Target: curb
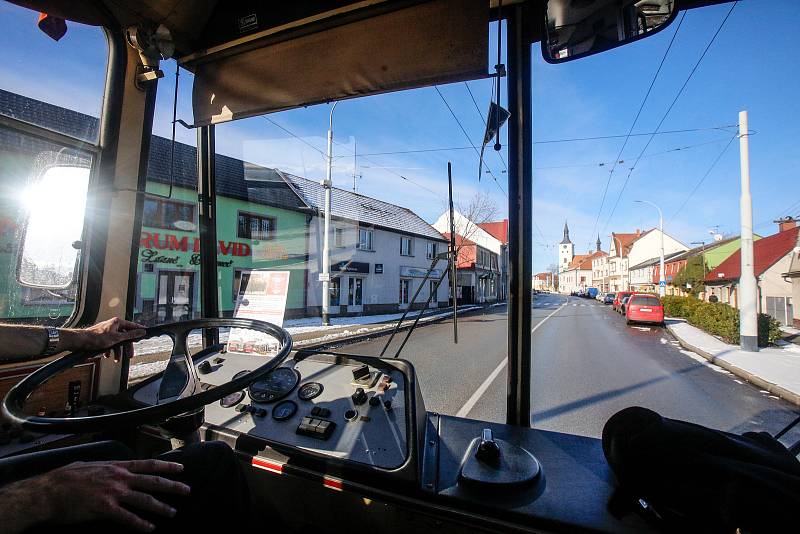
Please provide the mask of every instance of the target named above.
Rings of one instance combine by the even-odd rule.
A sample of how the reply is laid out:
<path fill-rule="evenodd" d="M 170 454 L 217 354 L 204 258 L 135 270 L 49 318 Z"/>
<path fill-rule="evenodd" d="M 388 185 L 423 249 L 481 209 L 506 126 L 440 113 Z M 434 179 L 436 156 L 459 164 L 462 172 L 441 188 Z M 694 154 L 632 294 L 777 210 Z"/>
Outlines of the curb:
<path fill-rule="evenodd" d="M 667 324 L 667 329 L 682 347 L 695 353 L 703 357 L 711 363 L 720 367 L 730 372 L 738 377 L 791 403 L 800 406 L 800 394 L 791 391 L 777 384 L 768 381 L 754 374 L 740 368 L 730 363 L 723 359 L 719 359 L 710 353 L 699 348 L 687 342 L 683 339 L 672 329 L 672 325 Z"/>

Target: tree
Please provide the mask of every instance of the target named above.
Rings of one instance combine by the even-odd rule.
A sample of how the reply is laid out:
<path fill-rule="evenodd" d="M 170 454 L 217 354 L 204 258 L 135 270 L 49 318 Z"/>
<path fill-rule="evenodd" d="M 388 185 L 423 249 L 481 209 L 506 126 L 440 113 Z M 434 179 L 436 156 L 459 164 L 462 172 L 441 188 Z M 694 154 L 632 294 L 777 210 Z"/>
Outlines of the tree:
<path fill-rule="evenodd" d="M 552 287 L 554 291 L 558 291 L 558 265 L 554 263 L 548 266 L 547 271 L 551 274 L 552 278 Z"/>
<path fill-rule="evenodd" d="M 456 254 L 457 262 L 462 262 L 462 256 L 461 251 L 467 241 L 471 241 L 474 236 L 479 229 L 479 225 L 493 220 L 497 217 L 498 209 L 494 200 L 486 192 L 478 192 L 466 204 L 460 203 L 455 206 L 454 226 L 456 235 Z"/>
<path fill-rule="evenodd" d="M 671 285 L 678 287 L 685 291 L 687 291 L 696 297 L 705 290 L 704 279 L 708 269 L 704 263 L 704 258 L 702 254 L 697 254 L 688 258 L 686 266 L 675 275 L 672 280 Z M 687 290 L 686 283 L 690 284 L 691 288 Z"/>

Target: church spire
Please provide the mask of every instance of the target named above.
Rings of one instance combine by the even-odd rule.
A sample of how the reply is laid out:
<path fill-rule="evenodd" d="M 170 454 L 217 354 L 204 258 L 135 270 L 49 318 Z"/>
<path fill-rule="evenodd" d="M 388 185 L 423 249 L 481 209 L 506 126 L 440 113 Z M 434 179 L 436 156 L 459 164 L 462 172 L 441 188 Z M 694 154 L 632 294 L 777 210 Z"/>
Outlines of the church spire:
<path fill-rule="evenodd" d="M 599 235 L 599 233 L 597 238 L 596 245 L 596 251 L 599 252 L 601 251 L 601 241 Z"/>
<path fill-rule="evenodd" d="M 571 241 L 569 235 L 569 231 L 567 222 L 565 219 L 564 232 L 564 236 L 560 244 L 571 244 Z"/>

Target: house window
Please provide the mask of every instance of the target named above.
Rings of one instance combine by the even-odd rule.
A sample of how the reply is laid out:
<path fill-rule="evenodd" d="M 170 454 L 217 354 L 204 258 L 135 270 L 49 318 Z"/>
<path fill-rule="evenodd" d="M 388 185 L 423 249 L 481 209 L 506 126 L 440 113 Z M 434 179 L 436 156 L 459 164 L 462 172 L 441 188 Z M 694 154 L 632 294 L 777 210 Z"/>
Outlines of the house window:
<path fill-rule="evenodd" d="M 242 239 L 266 240 L 270 239 L 274 236 L 276 225 L 276 221 L 274 217 L 270 217 L 243 212 L 239 212 L 238 217 L 237 236 Z"/>
<path fill-rule="evenodd" d="M 338 248 L 344 248 L 345 246 L 344 233 L 344 229 L 340 228 L 334 228 L 334 246 Z"/>
<path fill-rule="evenodd" d="M 409 303 L 410 284 L 410 279 L 401 279 L 399 289 L 399 304 L 404 305 Z"/>
<path fill-rule="evenodd" d="M 431 300 L 431 302 L 435 303 L 438 302 L 437 290 L 435 281 L 429 281 L 429 294 L 433 296 Z"/>
<path fill-rule="evenodd" d="M 191 203 L 164 199 L 146 196 L 144 206 L 142 224 L 144 226 L 149 227 L 187 231 L 194 231 L 196 228 L 195 218 L 196 212 L 196 205 Z"/>
<path fill-rule="evenodd" d="M 400 254 L 403 256 L 413 256 L 413 238 L 401 236 L 401 241 Z"/>
<path fill-rule="evenodd" d="M 362 299 L 363 281 L 361 278 L 349 278 L 348 297 L 348 306 L 361 306 L 363 301 Z"/>
<path fill-rule="evenodd" d="M 437 245 L 438 244 L 429 242 L 428 244 L 427 242 L 427 250 L 426 255 L 427 259 L 433 259 L 436 257 L 437 253 Z"/>
<path fill-rule="evenodd" d="M 373 251 L 373 230 L 364 228 L 359 228 L 359 236 L 358 249 L 368 251 Z"/>

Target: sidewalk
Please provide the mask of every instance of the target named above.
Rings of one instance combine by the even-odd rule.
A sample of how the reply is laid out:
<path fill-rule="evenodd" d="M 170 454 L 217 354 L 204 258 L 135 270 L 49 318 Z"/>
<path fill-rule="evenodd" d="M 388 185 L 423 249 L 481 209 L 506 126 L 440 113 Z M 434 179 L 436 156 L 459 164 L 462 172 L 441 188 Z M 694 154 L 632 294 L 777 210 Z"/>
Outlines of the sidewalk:
<path fill-rule="evenodd" d="M 737 376 L 794 404 L 800 405 L 800 347 L 790 344 L 783 347 L 770 347 L 762 348 L 756 353 L 742 351 L 737 345 L 730 345 L 680 319 L 674 318 L 666 318 L 667 328 L 683 347 L 696 353 Z"/>

